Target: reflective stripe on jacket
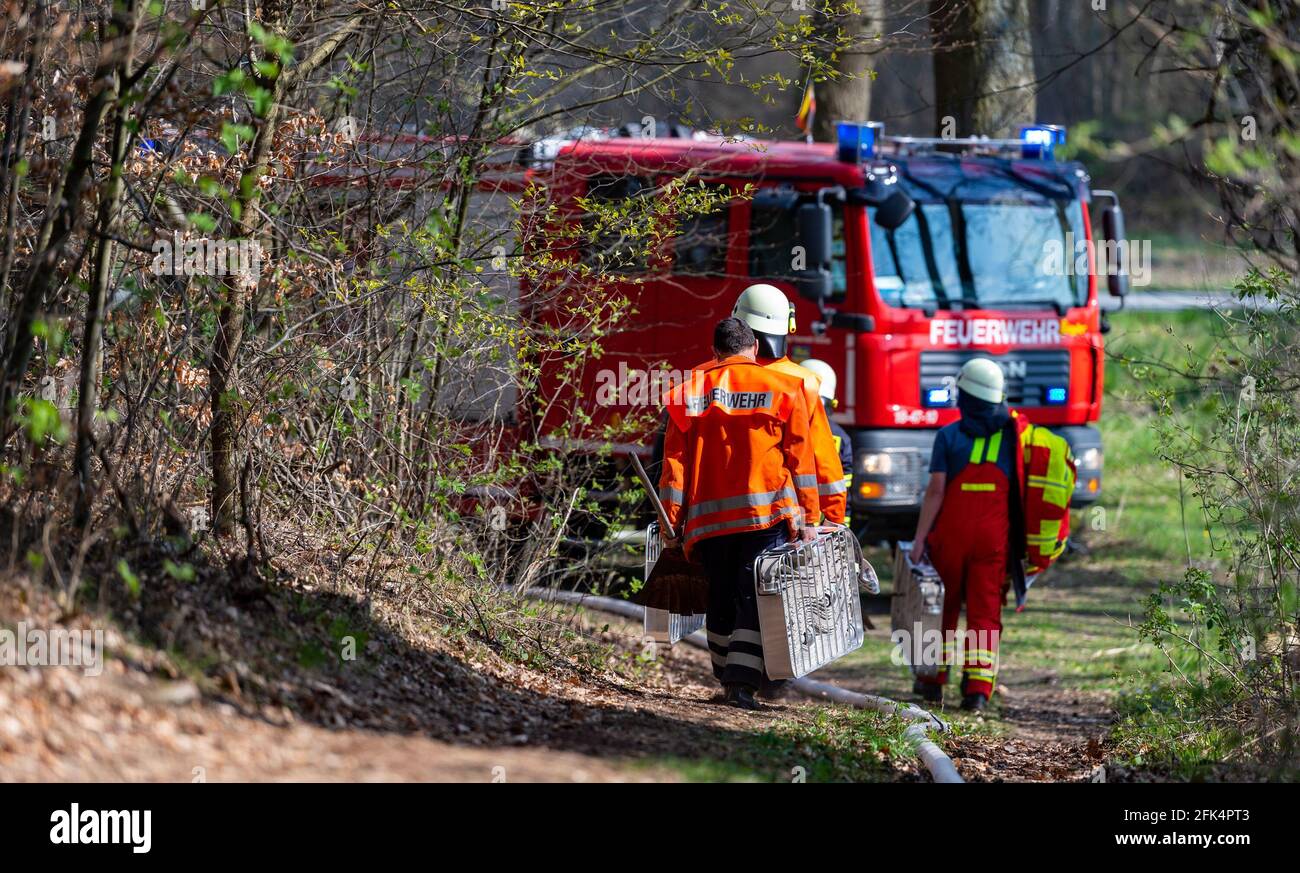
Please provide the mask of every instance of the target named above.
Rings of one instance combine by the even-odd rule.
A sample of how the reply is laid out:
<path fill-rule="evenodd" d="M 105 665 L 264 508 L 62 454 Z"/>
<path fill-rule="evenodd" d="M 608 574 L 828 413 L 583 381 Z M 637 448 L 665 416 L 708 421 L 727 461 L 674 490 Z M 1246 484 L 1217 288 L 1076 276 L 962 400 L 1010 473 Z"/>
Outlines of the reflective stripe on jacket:
<path fill-rule="evenodd" d="M 848 495 L 852 495 L 852 456 L 853 450 L 850 436 L 846 430 L 831 418 L 827 412 L 828 421 L 831 431 L 832 437 L 844 475 L 843 480 L 846 497 L 845 516 L 845 523 L 849 523 L 851 519 L 851 505 L 848 501 Z"/>
<path fill-rule="evenodd" d="M 816 523 L 819 508 L 815 459 L 810 441 L 809 416 L 800 382 L 738 356 L 696 367 L 689 382 L 672 390 L 667 401 L 668 423 L 665 436 L 663 468 L 660 479 L 660 496 L 671 524 L 682 537 L 689 555 L 692 545 L 705 538 L 765 528 L 784 519 L 791 529 Z"/>
<path fill-rule="evenodd" d="M 809 422 L 815 460 L 820 509 L 826 521 L 837 524 L 844 524 L 846 515 L 847 490 L 845 474 L 819 391 L 819 379 L 814 373 L 786 357 L 760 363 L 767 369 L 794 377 L 803 383 L 805 404 L 809 411 Z"/>

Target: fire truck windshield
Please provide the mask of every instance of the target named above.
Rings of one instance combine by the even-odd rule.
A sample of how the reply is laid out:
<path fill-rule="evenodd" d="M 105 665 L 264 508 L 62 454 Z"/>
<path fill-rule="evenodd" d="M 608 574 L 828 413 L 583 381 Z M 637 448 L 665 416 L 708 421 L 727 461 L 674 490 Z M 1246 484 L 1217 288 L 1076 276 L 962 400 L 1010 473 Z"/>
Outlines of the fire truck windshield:
<path fill-rule="evenodd" d="M 979 198 L 965 199 L 956 191 L 944 200 L 917 198 L 919 204 L 911 217 L 894 231 L 887 231 L 871 220 L 871 253 L 877 290 L 886 304 L 893 306 L 934 308 L 1000 308 L 1033 306 L 1063 309 L 1087 302 L 1087 272 L 1074 269 L 1075 242 L 1085 239 L 1079 200 L 1043 196 L 1007 181 L 1005 190 L 988 197 L 989 181 L 981 180 Z"/>

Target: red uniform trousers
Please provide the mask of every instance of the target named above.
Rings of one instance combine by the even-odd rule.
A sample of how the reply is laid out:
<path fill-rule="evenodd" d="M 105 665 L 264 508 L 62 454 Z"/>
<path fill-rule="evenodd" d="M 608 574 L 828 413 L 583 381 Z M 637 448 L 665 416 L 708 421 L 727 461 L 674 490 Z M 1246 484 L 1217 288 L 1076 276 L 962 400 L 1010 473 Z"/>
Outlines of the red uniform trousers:
<path fill-rule="evenodd" d="M 1004 586 L 1008 574 L 1007 563 L 1010 519 L 1008 478 L 995 462 L 972 462 L 946 484 L 944 501 L 934 527 L 927 540 L 931 560 L 945 586 L 943 619 L 944 661 L 937 676 L 921 680 L 945 685 L 948 665 L 956 664 L 957 626 L 963 603 L 966 609 L 966 633 L 960 640 L 964 655 L 962 693 L 991 695 L 996 679 L 998 641 L 1001 633 L 1001 610 Z M 983 439 L 976 446 L 983 449 Z"/>

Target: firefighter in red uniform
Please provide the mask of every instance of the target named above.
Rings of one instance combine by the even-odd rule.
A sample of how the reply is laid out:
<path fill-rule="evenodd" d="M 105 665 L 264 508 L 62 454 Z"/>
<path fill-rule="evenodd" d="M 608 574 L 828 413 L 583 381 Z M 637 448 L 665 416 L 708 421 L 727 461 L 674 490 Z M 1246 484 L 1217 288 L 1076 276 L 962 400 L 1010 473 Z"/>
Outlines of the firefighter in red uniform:
<path fill-rule="evenodd" d="M 690 380 L 669 394 L 659 493 L 672 528 L 680 532 L 687 555 L 702 562 L 710 582 L 706 627 L 714 674 L 724 686 L 727 702 L 745 709 L 760 708 L 753 696 L 766 678 L 753 572 L 755 558 L 766 549 L 792 539 L 811 542 L 820 510 L 807 411 L 801 381 L 755 364 L 756 340 L 750 328 L 731 317 L 716 325 L 713 344 L 716 360 L 693 371 Z"/>
<path fill-rule="evenodd" d="M 962 709 L 981 710 L 986 706 L 995 685 L 1004 585 L 1007 575 L 1017 440 L 1004 394 L 1004 377 L 1000 368 L 988 358 L 974 358 L 963 365 L 956 381 L 961 419 L 938 430 L 934 444 L 929 479 L 911 552 L 912 561 L 920 563 L 927 552 L 945 587 L 943 616 L 944 658 L 937 677 L 917 679 L 915 691 L 928 701 L 941 701 L 948 668 L 956 659 L 958 618 L 964 603 L 966 610 L 966 633 L 963 639 Z"/>

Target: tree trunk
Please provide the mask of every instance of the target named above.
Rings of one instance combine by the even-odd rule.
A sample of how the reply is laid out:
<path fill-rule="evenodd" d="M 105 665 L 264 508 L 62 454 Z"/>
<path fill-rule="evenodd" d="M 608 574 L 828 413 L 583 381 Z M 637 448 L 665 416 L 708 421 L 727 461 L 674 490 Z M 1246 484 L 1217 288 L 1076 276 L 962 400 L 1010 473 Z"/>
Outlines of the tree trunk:
<path fill-rule="evenodd" d="M 238 365 L 245 324 L 245 312 L 251 289 L 258 279 L 235 274 L 226 276 L 209 370 L 211 414 L 212 515 L 214 532 L 225 535 L 233 529 L 238 482 L 237 431 L 240 406 Z M 273 98 L 264 116 L 256 127 L 248 168 L 244 175 L 253 179 L 251 184 L 241 185 L 239 219 L 234 222 L 234 238 L 256 241 L 263 222 L 258 203 L 261 177 L 265 174 L 279 117 L 282 94 L 282 75 L 272 86 Z"/>
<path fill-rule="evenodd" d="M 92 170 L 94 147 L 114 93 L 115 73 L 123 44 L 105 37 L 101 43 L 90 96 L 83 115 L 83 122 L 62 179 L 50 196 L 38 243 L 39 249 L 30 263 L 25 284 L 7 331 L 3 373 L 0 377 L 0 444 L 10 435 L 19 396 L 31 357 L 34 338 L 33 325 L 51 287 L 64 278 L 59 269 L 66 247 L 81 218 L 83 189 Z"/>
<path fill-rule="evenodd" d="M 5 164 L 0 184 L 0 192 L 3 196 L 3 207 L 0 211 L 4 229 L 3 253 L 0 257 L 0 322 L 7 318 L 10 310 L 10 274 L 14 259 L 20 179 L 17 173 L 17 164 L 9 157 L 27 153 L 33 84 L 38 78 L 38 70 L 45 51 L 45 4 L 37 4 L 31 14 L 34 32 L 26 58 L 26 73 L 22 86 L 11 93 L 7 103 L 3 149 Z"/>
<path fill-rule="evenodd" d="M 84 527 L 89 520 L 93 494 L 92 461 L 95 440 L 94 417 L 99 405 L 99 385 L 102 367 L 101 347 L 104 315 L 113 267 L 114 235 L 123 188 L 123 168 L 130 139 L 127 122 L 128 110 L 123 91 L 129 79 L 138 23 L 135 0 L 126 0 L 122 12 L 129 22 L 124 49 L 119 57 L 111 92 L 114 114 L 110 153 L 111 166 L 107 187 L 101 194 L 96 225 L 99 232 L 93 263 L 93 273 L 88 299 L 84 326 L 79 384 L 75 458 L 74 463 L 78 484 L 74 513 L 75 524 Z"/>
<path fill-rule="evenodd" d="M 1034 123 L 1036 112 L 1036 92 L 1028 0 L 931 0 L 931 25 L 934 56 L 936 128 L 941 136 L 950 130 L 958 137 L 977 135 L 1004 137 L 1017 135 L 1019 125 Z"/>
<path fill-rule="evenodd" d="M 218 323 L 209 365 L 210 403 L 212 418 L 210 441 L 212 476 L 211 507 L 214 533 L 227 535 L 233 529 L 239 484 L 238 421 L 242 404 L 239 394 L 239 356 L 245 330 L 245 309 L 258 277 L 227 276 L 218 313 Z M 355 33 L 363 18 L 358 14 L 345 21 L 306 58 L 288 69 L 281 69 L 272 81 L 263 83 L 271 92 L 270 104 L 262 118 L 253 120 L 254 139 L 237 198 L 239 216 L 232 224 L 236 238 L 256 243 L 264 224 L 264 217 L 259 205 L 262 178 L 266 173 L 285 96 L 293 86 L 326 61 Z M 269 30 L 277 30 L 284 11 L 278 6 L 260 22 Z"/>
<path fill-rule="evenodd" d="M 869 119 L 872 76 L 874 67 L 873 42 L 880 32 L 883 15 L 883 0 L 856 0 L 846 3 L 831 0 L 831 11 L 821 13 L 822 22 L 818 27 L 818 34 L 822 39 L 833 42 L 841 30 L 853 43 L 840 51 L 829 61 L 839 76 L 815 85 L 817 107 L 813 125 L 814 140 L 832 143 L 836 137 L 835 123 L 839 121 L 864 121 Z"/>

